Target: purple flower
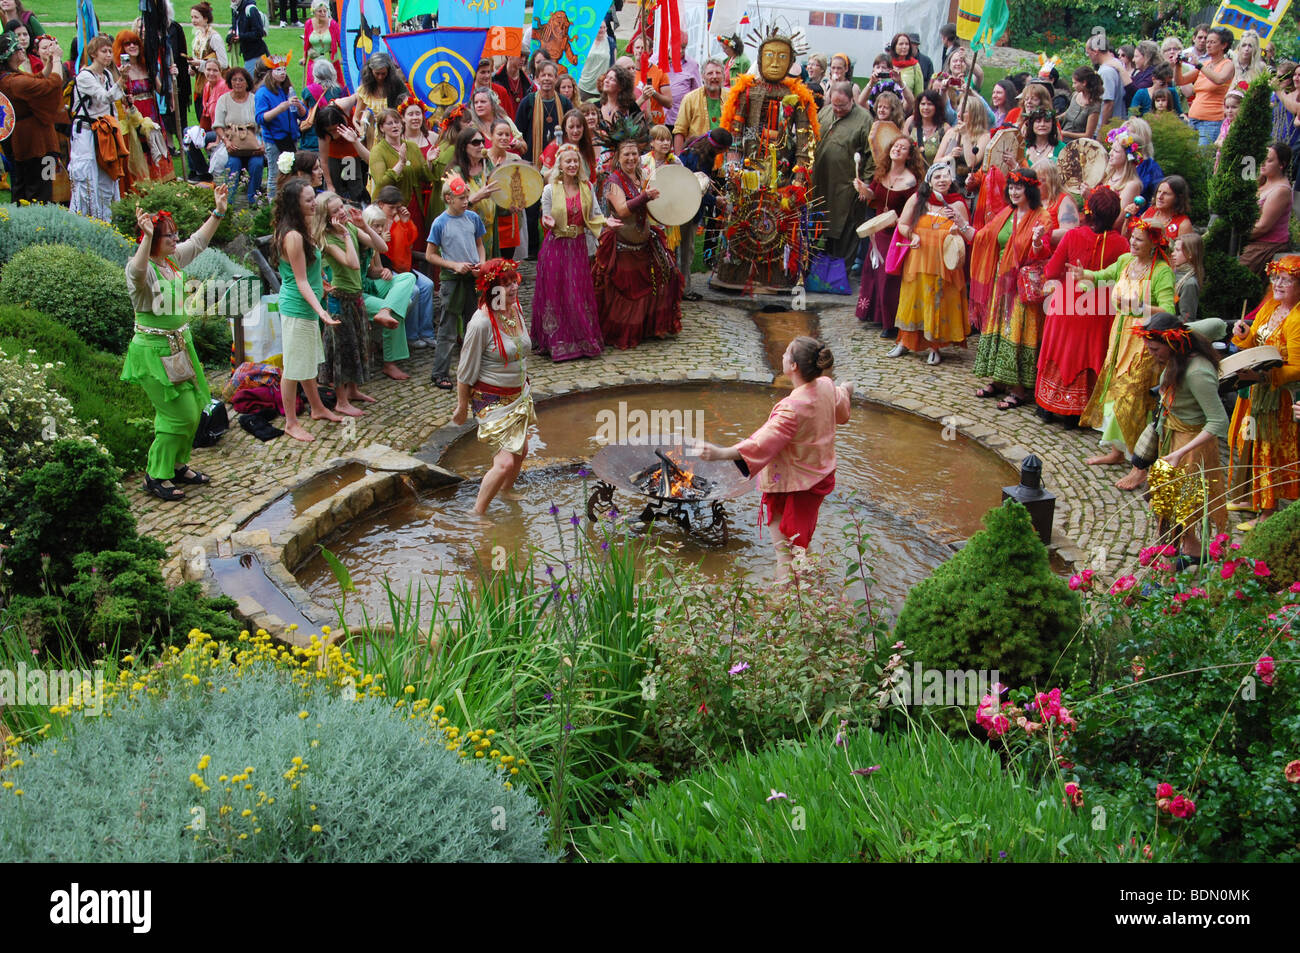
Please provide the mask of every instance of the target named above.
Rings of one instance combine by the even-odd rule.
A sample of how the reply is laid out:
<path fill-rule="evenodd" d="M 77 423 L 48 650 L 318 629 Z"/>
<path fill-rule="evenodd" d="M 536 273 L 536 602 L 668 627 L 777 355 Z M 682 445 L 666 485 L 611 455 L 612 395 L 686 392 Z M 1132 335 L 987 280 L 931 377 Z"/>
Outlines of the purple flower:
<path fill-rule="evenodd" d="M 579 515 L 575 512 L 573 516 L 569 519 L 571 524 L 576 527 L 580 525 L 581 519 Z"/>
<path fill-rule="evenodd" d="M 579 468 L 579 469 L 577 474 L 579 478 L 585 478 L 590 475 L 590 471 L 584 466 Z"/>
<path fill-rule="evenodd" d="M 865 768 L 851 770 L 851 773 L 855 775 L 869 776 L 882 768 L 879 764 Z"/>
<path fill-rule="evenodd" d="M 563 729 L 567 732 L 573 732 L 574 728 L 571 723 L 566 723 Z"/>
<path fill-rule="evenodd" d="M 553 694 L 549 691 L 544 694 L 544 701 L 550 702 L 553 698 Z"/>
<path fill-rule="evenodd" d="M 606 539 L 606 541 L 601 542 L 600 547 L 602 551 L 607 551 L 609 547 L 609 543 Z"/>
<path fill-rule="evenodd" d="M 749 663 L 742 661 L 732 666 L 729 670 L 729 675 L 737 675 L 750 668 Z"/>
<path fill-rule="evenodd" d="M 545 569 L 545 572 L 548 577 L 553 577 L 554 570 L 553 567 L 548 564 Z"/>
<path fill-rule="evenodd" d="M 556 516 L 558 513 L 558 505 L 552 504 L 548 510 L 549 515 Z"/>
<path fill-rule="evenodd" d="M 766 798 L 767 803 L 777 799 L 788 799 L 788 795 L 784 793 L 780 792 L 773 788 L 771 790 L 770 796 Z"/>
<path fill-rule="evenodd" d="M 619 512 L 616 507 L 609 510 L 608 518 L 611 522 L 617 519 Z"/>
<path fill-rule="evenodd" d="M 999 855 L 998 853 L 999 858 L 1005 858 L 1007 855 L 1006 851 L 999 851 Z"/>
<path fill-rule="evenodd" d="M 847 726 L 847 720 L 841 720 L 837 733 L 834 740 L 834 745 L 838 746 L 842 746 L 844 743 L 843 729 Z"/>

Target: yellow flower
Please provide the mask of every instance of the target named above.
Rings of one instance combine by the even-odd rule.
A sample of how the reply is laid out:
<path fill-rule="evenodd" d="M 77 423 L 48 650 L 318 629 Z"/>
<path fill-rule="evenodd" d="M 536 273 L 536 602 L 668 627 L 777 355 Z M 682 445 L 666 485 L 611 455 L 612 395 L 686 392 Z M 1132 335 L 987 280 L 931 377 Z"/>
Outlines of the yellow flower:
<path fill-rule="evenodd" d="M 10 781 L 5 781 L 1 786 L 6 790 L 14 788 L 14 782 Z"/>
<path fill-rule="evenodd" d="M 310 830 L 314 833 L 318 833 L 322 832 L 322 827 L 318 824 L 313 824 Z"/>
<path fill-rule="evenodd" d="M 291 759 L 291 763 L 297 766 L 302 766 L 303 760 L 300 756 L 296 756 Z"/>
<path fill-rule="evenodd" d="M 440 705 L 435 705 L 432 711 L 433 715 L 440 715 L 444 714 L 445 710 L 444 706 Z"/>
<path fill-rule="evenodd" d="M 305 710 L 299 712 L 299 718 L 304 720 L 309 717 L 309 713 Z"/>
<path fill-rule="evenodd" d="M 246 809 L 241 810 L 241 817 L 249 817 L 252 813 L 251 809 Z"/>
<path fill-rule="evenodd" d="M 243 833 L 239 834 L 239 840 L 244 840 L 248 838 L 248 834 L 247 833 Z"/>
<path fill-rule="evenodd" d="M 15 796 L 22 796 L 25 792 L 21 789 L 15 789 L 14 792 Z"/>
<path fill-rule="evenodd" d="M 315 804 L 311 804 L 308 808 L 312 811 L 316 811 L 317 809 L 317 805 Z"/>
<path fill-rule="evenodd" d="M 206 770 L 210 763 L 210 755 L 203 755 L 198 764 L 198 769 L 202 771 Z"/>

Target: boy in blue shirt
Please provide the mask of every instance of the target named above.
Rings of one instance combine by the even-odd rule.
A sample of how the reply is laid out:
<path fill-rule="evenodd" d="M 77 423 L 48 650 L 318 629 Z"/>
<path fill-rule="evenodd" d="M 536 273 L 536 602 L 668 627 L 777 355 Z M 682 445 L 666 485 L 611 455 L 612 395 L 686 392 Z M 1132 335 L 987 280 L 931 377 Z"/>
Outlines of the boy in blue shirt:
<path fill-rule="evenodd" d="M 255 113 L 265 145 L 268 176 L 267 200 L 274 201 L 276 190 L 276 181 L 279 175 L 278 158 L 281 152 L 293 153 L 299 132 L 298 121 L 307 115 L 306 107 L 294 92 L 287 75 L 287 66 L 292 57 L 291 53 L 283 57 L 264 56 L 261 61 L 269 70 L 255 94 Z"/>
<path fill-rule="evenodd" d="M 440 311 L 431 379 L 439 389 L 453 390 L 456 384 L 450 375 L 451 355 L 460 327 L 468 322 L 476 310 L 478 301 L 475 271 L 486 258 L 483 241 L 486 230 L 483 220 L 473 211 L 469 209 L 469 188 L 462 178 L 453 175 L 442 186 L 442 196 L 447 208 L 433 221 L 428 238 L 427 261 L 440 268 Z"/>

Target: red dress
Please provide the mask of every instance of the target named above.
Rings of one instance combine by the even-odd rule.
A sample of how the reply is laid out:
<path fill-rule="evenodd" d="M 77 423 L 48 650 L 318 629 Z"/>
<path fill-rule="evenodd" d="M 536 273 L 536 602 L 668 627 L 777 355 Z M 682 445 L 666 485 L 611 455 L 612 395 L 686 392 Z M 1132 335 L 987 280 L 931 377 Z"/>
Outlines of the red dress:
<path fill-rule="evenodd" d="M 1069 230 L 1060 243 L 1045 269 L 1045 278 L 1056 286 L 1044 303 L 1045 322 L 1038 362 L 1034 401 L 1045 410 L 1065 416 L 1077 416 L 1082 412 L 1094 388 L 1106 356 L 1113 319 L 1109 298 L 1109 289 L 1103 286 L 1089 292 L 1086 282 L 1077 286 L 1064 270 L 1068 263 L 1093 271 L 1107 267 L 1129 250 L 1128 241 L 1115 230 L 1099 235 L 1086 225 Z"/>
<path fill-rule="evenodd" d="M 856 316 L 861 321 L 879 324 L 886 330 L 894 328 L 901 283 L 901 275 L 888 275 L 883 264 L 894 231 L 891 227 L 875 232 L 872 241 L 879 256 L 879 265 L 874 265 L 870 253 L 863 267 Z M 881 214 L 891 209 L 900 215 L 909 198 L 917 192 L 916 186 L 901 190 L 892 190 L 874 180 L 870 185 L 872 196 L 871 202 L 874 214 Z"/>

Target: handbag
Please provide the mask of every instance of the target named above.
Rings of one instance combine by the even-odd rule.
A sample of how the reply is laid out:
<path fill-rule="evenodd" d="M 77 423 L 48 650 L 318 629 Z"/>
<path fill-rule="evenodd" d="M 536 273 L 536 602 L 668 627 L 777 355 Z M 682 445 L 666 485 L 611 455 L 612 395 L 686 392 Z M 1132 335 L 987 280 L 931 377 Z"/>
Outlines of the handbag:
<path fill-rule="evenodd" d="M 180 383 L 195 379 L 195 372 L 193 364 L 187 350 L 181 350 L 168 355 L 161 358 L 162 364 L 168 379 L 171 383 Z"/>
<path fill-rule="evenodd" d="M 233 125 L 228 127 L 227 137 L 229 140 L 228 155 L 237 158 L 247 158 L 260 154 L 262 150 L 262 144 L 257 131 L 257 127 L 253 125 Z"/>
<path fill-rule="evenodd" d="M 227 410 L 223 401 L 213 398 L 202 413 L 193 443 L 193 447 L 206 447 L 214 445 L 229 429 L 229 419 Z"/>
<path fill-rule="evenodd" d="M 851 287 L 843 259 L 824 253 L 819 253 L 813 259 L 810 265 L 806 283 L 807 290 L 811 292 L 847 295 L 851 293 Z"/>
<path fill-rule="evenodd" d="M 896 226 L 891 238 L 885 259 L 885 269 L 888 275 L 898 275 L 902 273 L 903 266 L 907 253 L 912 247 L 908 239 L 901 235 Z"/>
<path fill-rule="evenodd" d="M 1037 304 L 1043 301 L 1046 296 L 1044 277 L 1044 264 L 1040 262 L 1032 262 L 1021 266 L 1017 275 L 1017 289 L 1020 300 L 1026 304 Z"/>

